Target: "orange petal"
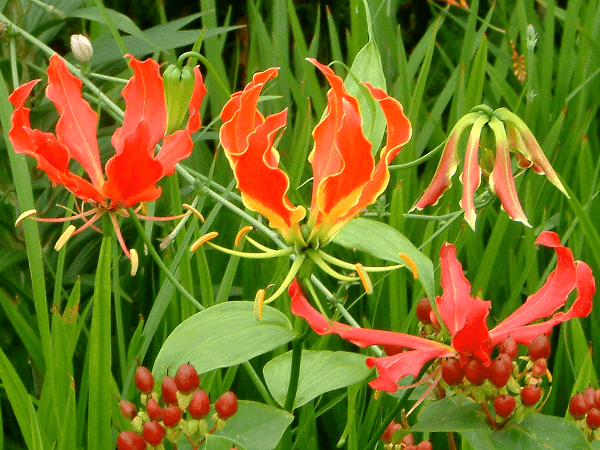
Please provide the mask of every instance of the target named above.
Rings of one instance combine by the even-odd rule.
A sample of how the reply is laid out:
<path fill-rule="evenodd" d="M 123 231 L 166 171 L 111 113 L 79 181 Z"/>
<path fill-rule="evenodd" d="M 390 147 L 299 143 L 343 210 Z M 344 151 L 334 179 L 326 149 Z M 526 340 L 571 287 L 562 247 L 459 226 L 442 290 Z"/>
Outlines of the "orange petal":
<path fill-rule="evenodd" d="M 152 150 L 163 136 L 166 130 L 167 116 L 163 81 L 159 69 L 159 64 L 151 59 L 140 61 L 130 55 L 125 55 L 130 58 L 129 65 L 134 69 L 134 75 L 129 81 L 122 92 L 126 105 L 123 125 L 114 132 L 111 142 L 118 155 L 123 150 L 125 138 L 136 131 L 140 122 L 145 122 L 148 130 L 148 140 L 152 145 Z"/>
<path fill-rule="evenodd" d="M 344 87 L 343 80 L 328 67 L 319 63 L 315 60 L 309 59 L 327 78 L 331 86 L 328 96 L 328 104 L 324 119 L 316 126 L 313 132 L 315 146 L 309 157 L 313 170 L 313 192 L 310 223 L 318 228 L 322 224 L 328 226 L 347 213 L 358 201 L 363 188 L 371 178 L 374 166 L 374 161 L 371 151 L 371 145 L 364 135 L 358 100 L 349 94 Z"/>
<path fill-rule="evenodd" d="M 288 199 L 289 178 L 278 166 L 279 156 L 273 144 L 276 133 L 286 125 L 287 109 L 263 119 L 256 108 L 259 96 L 265 82 L 277 75 L 277 69 L 273 68 L 257 74 L 241 93 L 234 94 L 221 113 L 224 123 L 220 131 L 220 140 L 234 173 L 246 207 L 263 215 L 269 220 L 270 226 L 279 230 L 288 239 L 296 232 L 300 221 L 306 213 L 303 207 L 294 207 Z"/>
<path fill-rule="evenodd" d="M 61 184 L 84 201 L 92 200 L 99 204 L 104 204 L 104 197 L 93 185 L 86 180 L 72 173 L 69 169 L 70 153 L 69 149 L 56 138 L 53 134 L 30 128 L 29 115 L 30 110 L 24 106 L 25 102 L 34 86 L 40 80 L 33 80 L 17 88 L 9 97 L 15 109 L 11 117 L 11 128 L 8 134 L 11 142 L 16 153 L 24 153 L 35 158 L 38 163 L 38 167 L 45 172 L 52 183 Z"/>
<path fill-rule="evenodd" d="M 491 190 L 499 197 L 503 208 L 513 220 L 521 222 L 526 226 L 530 226 L 518 198 L 512 172 L 506 132 L 503 124 L 496 117 L 492 117 L 488 123 L 494 133 L 496 140 L 496 151 L 494 167 L 490 175 L 489 182 Z"/>
<path fill-rule="evenodd" d="M 163 174 L 163 166 L 151 156 L 155 145 L 151 137 L 151 131 L 146 122 L 142 121 L 133 132 L 125 136 L 121 152 L 112 157 L 106 164 L 106 171 L 108 179 L 103 188 L 104 194 L 112 200 L 111 208 L 119 204 L 126 208 L 131 207 L 142 201 L 152 201 L 159 197 L 161 190 L 155 186 Z"/>
<path fill-rule="evenodd" d="M 82 166 L 89 176 L 94 186 L 99 189 L 105 181 L 101 166 L 97 143 L 96 131 L 98 119 L 98 115 L 82 97 L 81 92 L 82 81 L 69 72 L 63 59 L 56 54 L 51 57 L 47 71 L 48 75 L 48 86 L 46 92 L 46 97 L 53 102 L 59 113 L 60 117 L 56 125 L 56 135 L 59 141 L 67 147 L 71 156 Z"/>
<path fill-rule="evenodd" d="M 474 194 L 480 184 L 481 178 L 481 170 L 479 166 L 478 155 L 478 150 L 480 143 L 480 138 L 481 132 L 488 120 L 487 116 L 480 116 L 474 123 L 469 136 L 465 153 L 465 158 L 463 172 L 460 177 L 463 187 L 463 195 L 460 201 L 460 205 L 464 211 L 464 218 L 473 230 L 475 229 L 476 215 L 474 201 Z"/>

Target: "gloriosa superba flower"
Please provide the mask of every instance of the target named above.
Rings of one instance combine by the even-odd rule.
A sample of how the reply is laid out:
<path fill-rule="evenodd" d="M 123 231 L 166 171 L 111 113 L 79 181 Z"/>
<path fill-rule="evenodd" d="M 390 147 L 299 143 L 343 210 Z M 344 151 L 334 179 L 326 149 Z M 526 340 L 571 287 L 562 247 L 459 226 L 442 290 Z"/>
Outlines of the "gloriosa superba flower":
<path fill-rule="evenodd" d="M 282 285 L 265 303 L 280 295 L 300 269 L 306 257 L 330 274 L 341 280 L 361 280 L 368 286 L 367 268 L 338 260 L 320 251 L 341 229 L 363 209 L 374 202 L 387 186 L 389 179 L 389 164 L 411 137 L 412 129 L 400 103 L 386 94 L 384 90 L 367 83 L 363 83 L 383 112 L 387 127 L 387 140 L 379 155 L 378 163 L 374 159 L 372 145 L 364 135 L 359 101 L 346 90 L 343 80 L 328 67 L 312 59 L 307 59 L 323 73 L 331 86 L 327 96 L 327 107 L 323 118 L 313 130 L 314 146 L 308 158 L 313 170 L 312 202 L 307 220 L 305 207 L 293 205 L 287 195 L 290 184 L 287 174 L 279 168 L 279 154 L 274 144 L 277 133 L 286 125 L 287 109 L 264 118 L 257 108 L 259 97 L 266 83 L 278 75 L 278 68 L 271 68 L 255 74 L 252 81 L 241 91 L 234 93 L 221 112 L 223 124 L 220 130 L 220 141 L 232 169 L 245 206 L 265 217 L 271 226 L 290 244 L 288 248 L 270 253 L 274 256 L 295 253 L 295 259 L 291 269 Z M 329 263 L 357 270 L 359 277 L 345 277 L 329 268 Z M 258 245 L 262 256 L 269 256 L 269 249 Z M 196 245 L 206 242 L 208 237 L 199 239 Z M 264 290 L 260 290 L 257 297 L 264 296 Z M 245 237 L 256 246 L 255 240 Z M 244 253 L 250 257 L 258 253 Z"/>

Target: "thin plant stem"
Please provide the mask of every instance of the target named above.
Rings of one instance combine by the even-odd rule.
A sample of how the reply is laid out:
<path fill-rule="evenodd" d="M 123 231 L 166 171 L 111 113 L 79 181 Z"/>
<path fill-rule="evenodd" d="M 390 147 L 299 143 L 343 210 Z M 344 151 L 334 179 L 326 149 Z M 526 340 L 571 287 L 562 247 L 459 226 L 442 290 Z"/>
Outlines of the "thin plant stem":
<path fill-rule="evenodd" d="M 304 342 L 310 334 L 311 329 L 309 327 L 303 334 L 292 342 L 292 356 L 290 372 L 290 378 L 284 406 L 285 411 L 293 412 L 295 402 L 298 388 L 300 374 L 302 351 Z"/>
<path fill-rule="evenodd" d="M 150 254 L 160 269 L 171 282 L 179 293 L 197 308 L 204 311 L 205 307 L 200 303 L 183 287 L 179 281 L 170 271 L 154 248 L 152 243 L 146 234 L 142 225 L 133 208 L 129 208 L 128 212 L 145 244 Z"/>

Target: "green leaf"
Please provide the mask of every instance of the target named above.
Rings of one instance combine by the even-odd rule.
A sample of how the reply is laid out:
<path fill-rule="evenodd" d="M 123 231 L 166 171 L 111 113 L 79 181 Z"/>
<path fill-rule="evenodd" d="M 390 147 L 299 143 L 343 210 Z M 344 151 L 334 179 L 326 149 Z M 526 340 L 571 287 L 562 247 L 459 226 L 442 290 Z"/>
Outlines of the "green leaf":
<path fill-rule="evenodd" d="M 108 8 L 106 8 L 106 13 L 117 29 L 124 32 L 138 37 L 142 39 L 147 39 L 144 34 L 130 18 L 118 12 Z M 80 9 L 69 14 L 70 17 L 76 17 L 98 22 L 106 25 L 106 22 L 100 10 L 96 7 L 89 7 Z"/>
<path fill-rule="evenodd" d="M 535 413 L 528 414 L 520 424 L 511 419 L 501 430 L 493 430 L 486 418 L 480 405 L 464 398 L 454 397 L 449 397 L 443 400 L 426 404 L 418 415 L 418 422 L 411 430 L 426 432 L 459 432 L 475 449 L 498 450 L 511 450 L 518 449 L 539 450 L 558 449 L 582 450 L 591 448 L 578 426 L 562 418 Z"/>
<path fill-rule="evenodd" d="M 259 321 L 254 317 L 254 302 L 238 301 L 219 304 L 194 315 L 184 321 L 172 332 L 163 345 L 156 359 L 153 370 L 154 376 L 158 379 L 162 379 L 170 366 L 173 370 L 183 363 L 190 362 L 202 373 L 218 368 L 237 365 L 289 342 L 296 336 L 289 321 L 285 315 L 276 309 L 265 305 L 263 309 L 263 319 Z"/>
<path fill-rule="evenodd" d="M 361 382 L 369 376 L 370 372 L 365 363 L 365 356 L 355 353 L 336 351 L 316 351 L 304 350 L 302 354 L 299 383 L 295 401 L 294 408 L 302 406 L 323 393 Z M 291 358 L 292 352 L 290 351 L 273 359 L 266 364 L 263 370 L 266 383 L 272 396 L 282 407 L 285 402 L 290 376 Z"/>
<path fill-rule="evenodd" d="M 364 218 L 357 218 L 350 222 L 334 237 L 333 241 L 342 246 L 349 249 L 354 249 L 368 253 L 378 258 L 397 263 L 407 263 L 398 254 L 405 253 L 414 263 L 417 269 L 419 279 L 427 296 L 432 300 L 435 296 L 434 267 L 431 260 L 414 246 L 410 240 L 394 228 L 384 223 Z"/>
<path fill-rule="evenodd" d="M 276 447 L 282 436 L 286 428 L 292 423 L 294 416 L 288 412 L 260 403 L 248 401 L 238 401 L 238 412 L 227 421 L 226 427 L 221 431 L 216 433 L 232 440 L 240 448 L 242 447 L 248 450 L 270 450 Z"/>

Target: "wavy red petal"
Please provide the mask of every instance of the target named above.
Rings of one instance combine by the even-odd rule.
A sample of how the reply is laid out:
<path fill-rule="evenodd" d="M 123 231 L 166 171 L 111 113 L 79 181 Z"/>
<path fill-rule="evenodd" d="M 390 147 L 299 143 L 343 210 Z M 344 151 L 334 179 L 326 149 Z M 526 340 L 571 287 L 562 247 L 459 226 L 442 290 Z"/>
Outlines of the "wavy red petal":
<path fill-rule="evenodd" d="M 118 155 L 123 150 L 125 138 L 129 135 L 136 132 L 139 124 L 144 121 L 149 132 L 148 141 L 154 147 L 164 135 L 166 129 L 167 119 L 166 104 L 163 81 L 160 72 L 158 63 L 151 59 L 140 61 L 130 55 L 125 55 L 130 58 L 129 64 L 134 71 L 134 75 L 129 81 L 122 92 L 126 105 L 123 125 L 114 132 L 111 142 Z"/>
<path fill-rule="evenodd" d="M 152 201 L 159 197 L 161 190 L 154 186 L 163 175 L 163 165 L 152 157 L 155 144 L 152 140 L 152 131 L 145 121 L 141 121 L 135 130 L 124 137 L 122 151 L 111 158 L 106 165 L 106 171 L 108 179 L 103 188 L 104 194 L 111 199 L 111 207 L 118 205 L 128 208 L 142 201 Z"/>
<path fill-rule="evenodd" d="M 322 222 L 329 226 L 354 207 L 360 198 L 361 190 L 371 178 L 374 166 L 370 143 L 363 134 L 358 100 L 350 95 L 344 87 L 343 80 L 328 67 L 313 60 L 309 59 L 326 77 L 332 87 L 327 95 L 328 105 L 324 119 L 316 126 L 313 132 L 315 146 L 309 157 L 313 170 L 313 194 L 311 208 L 311 222 L 317 227 Z"/>
<path fill-rule="evenodd" d="M 97 143 L 96 131 L 98 120 L 98 115 L 82 97 L 81 93 L 82 81 L 70 73 L 63 59 L 56 54 L 51 57 L 47 71 L 48 75 L 48 86 L 46 90 L 46 97 L 53 102 L 60 115 L 59 119 L 56 125 L 56 135 L 59 141 L 69 149 L 70 156 L 76 160 L 88 174 L 92 183 L 99 190 L 104 182 Z"/>
<path fill-rule="evenodd" d="M 583 262 L 576 265 L 571 250 L 561 245 L 557 235 L 553 232 L 545 231 L 537 238 L 536 243 L 555 249 L 557 256 L 557 267 L 548 277 L 546 281 L 539 291 L 529 296 L 523 305 L 490 331 L 490 336 L 493 343 L 500 342 L 509 335 L 516 339 L 516 330 L 529 324 L 533 321 L 549 317 L 565 304 L 571 291 L 577 287 L 579 292 L 580 298 L 574 311 L 581 315 L 582 305 L 591 305 L 591 297 L 588 298 L 590 291 L 595 292 L 594 281 L 590 271 L 586 270 L 587 266 Z M 528 330 L 544 327 L 549 331 L 555 323 L 551 325 L 547 322 L 531 326 Z M 585 312 L 587 306 L 582 308 Z"/>
<path fill-rule="evenodd" d="M 402 148 L 410 139 L 412 132 L 411 123 L 405 115 L 401 104 L 395 99 L 387 95 L 382 89 L 373 87 L 368 83 L 364 83 L 371 93 L 373 97 L 381 106 L 387 125 L 387 139 L 385 147 L 381 150 L 379 159 L 373 171 L 370 179 L 362 189 L 360 197 L 356 204 L 349 209 L 345 214 L 337 219 L 330 233 L 334 234 L 350 220 L 360 211 L 369 205 L 375 202 L 377 198 L 385 189 L 389 181 L 389 172 L 388 168 L 390 164 Z"/>
<path fill-rule="evenodd" d="M 92 200 L 100 204 L 104 204 L 104 199 L 101 193 L 88 181 L 70 172 L 69 167 L 70 154 L 69 149 L 52 134 L 30 129 L 29 110 L 24 105 L 32 89 L 39 80 L 34 80 L 21 86 L 14 91 L 9 98 L 15 109 L 11 118 L 11 128 L 8 134 L 11 142 L 16 153 L 24 153 L 35 158 L 38 163 L 38 167 L 46 173 L 51 182 L 64 186 L 84 201 Z"/>

